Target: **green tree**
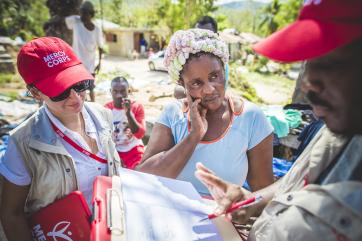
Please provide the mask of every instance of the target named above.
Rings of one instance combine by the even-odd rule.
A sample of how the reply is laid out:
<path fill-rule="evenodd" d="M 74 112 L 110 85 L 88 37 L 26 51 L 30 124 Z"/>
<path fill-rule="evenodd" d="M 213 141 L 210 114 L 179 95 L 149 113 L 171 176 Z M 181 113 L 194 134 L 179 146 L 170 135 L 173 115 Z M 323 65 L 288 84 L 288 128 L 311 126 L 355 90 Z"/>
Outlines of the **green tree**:
<path fill-rule="evenodd" d="M 159 21 L 159 17 L 157 15 L 157 9 L 155 6 L 158 1 L 156 0 L 139 0 L 135 1 L 125 0 L 111 0 L 109 1 L 103 1 L 103 16 L 97 15 L 97 18 L 103 18 L 107 20 L 118 24 L 124 27 L 152 27 L 157 25 Z M 92 0 L 97 8 L 100 9 L 99 0 Z"/>
<path fill-rule="evenodd" d="M 228 9 L 226 10 L 221 11 L 222 14 L 225 14 L 227 23 L 225 27 L 223 28 L 234 28 L 239 32 L 253 32 L 253 13 L 249 10 Z M 222 29 L 221 27 L 220 30 Z"/>
<path fill-rule="evenodd" d="M 48 9 L 46 7 L 45 0 L 1 0 L 0 3 L 0 35 L 3 35 L 12 37 L 21 36 L 23 39 L 28 40 L 35 36 L 44 36 L 43 25 L 49 17 Z"/>
<path fill-rule="evenodd" d="M 210 15 L 218 9 L 214 4 L 215 0 L 181 0 L 177 1 L 167 0 L 160 0 L 157 5 L 157 14 L 161 20 L 160 23 L 168 27 L 171 33 L 181 29 L 186 29 L 194 26 L 197 20 L 202 16 L 206 15 Z"/>
<path fill-rule="evenodd" d="M 123 0 L 112 0 L 111 5 L 112 13 L 110 21 L 111 19 L 111 21 L 116 23 L 122 25 L 124 21 L 124 17 L 122 13 L 123 7 L 122 9 Z"/>
<path fill-rule="evenodd" d="M 262 11 L 262 19 L 259 25 L 259 28 L 262 34 L 264 35 L 268 35 L 274 32 L 278 29 L 278 24 L 275 19 L 276 16 L 279 12 L 281 8 L 281 2 L 280 4 L 279 0 L 273 0 L 272 2 L 265 7 Z"/>
<path fill-rule="evenodd" d="M 298 16 L 300 9 L 302 5 L 302 1 L 300 0 L 289 0 L 287 1 L 281 5 L 280 10 L 275 16 L 275 21 L 278 25 L 278 29 L 279 29 L 289 24 L 295 20 Z"/>
<path fill-rule="evenodd" d="M 268 35 L 272 33 L 294 21 L 297 17 L 303 1 L 297 0 L 288 0 L 284 2 L 280 2 L 279 0 L 273 0 L 270 4 L 263 9 L 261 13 L 262 18 L 260 23 L 258 33 L 264 35 Z"/>

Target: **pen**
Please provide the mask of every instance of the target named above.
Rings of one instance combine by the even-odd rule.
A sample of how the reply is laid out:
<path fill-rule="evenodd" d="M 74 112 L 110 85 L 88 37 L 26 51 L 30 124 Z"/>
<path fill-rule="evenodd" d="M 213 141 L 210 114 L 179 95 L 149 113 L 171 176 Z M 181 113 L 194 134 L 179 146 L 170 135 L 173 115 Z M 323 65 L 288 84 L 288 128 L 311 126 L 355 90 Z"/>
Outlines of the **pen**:
<path fill-rule="evenodd" d="M 245 200 L 232 204 L 232 206 L 226 210 L 225 214 L 228 213 L 232 212 L 240 208 L 245 207 L 256 204 L 257 203 L 262 200 L 262 196 L 258 195 L 260 196 L 255 196 L 246 200 Z M 207 218 L 201 219 L 204 220 L 209 219 L 213 219 L 219 216 L 214 213 L 210 214 L 209 214 Z"/>

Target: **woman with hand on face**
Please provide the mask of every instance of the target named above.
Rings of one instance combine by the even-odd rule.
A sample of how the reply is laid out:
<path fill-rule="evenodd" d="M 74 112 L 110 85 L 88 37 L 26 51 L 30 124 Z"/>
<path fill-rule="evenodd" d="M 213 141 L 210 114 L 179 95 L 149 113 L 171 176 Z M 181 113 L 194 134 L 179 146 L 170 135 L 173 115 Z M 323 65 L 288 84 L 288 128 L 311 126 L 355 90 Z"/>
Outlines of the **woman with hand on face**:
<path fill-rule="evenodd" d="M 158 121 L 154 126 L 142 163 L 138 166 L 137 170 L 191 182 L 200 194 L 210 195 L 207 189 L 194 175 L 196 162 L 201 162 L 225 180 L 242 186 L 246 179 L 253 191 L 273 183 L 272 166 L 272 128 L 259 108 L 255 105 L 240 98 L 232 98 L 225 95 L 225 67 L 229 58 L 227 46 L 216 34 L 208 30 L 200 29 L 192 29 L 184 31 L 177 31 L 172 37 L 165 54 L 165 63 L 171 78 L 185 88 L 187 98 L 182 102 L 176 102 L 166 106 Z"/>
<path fill-rule="evenodd" d="M 1 158 L 0 167 L 0 173 L 4 178 L 0 216 L 5 233 L 9 241 L 32 240 L 30 231 L 26 219 L 35 212 L 74 191 L 79 189 L 83 193 L 90 207 L 91 202 L 93 182 L 96 176 L 117 174 L 120 167 L 120 161 L 112 139 L 112 115 L 110 111 L 96 103 L 85 103 L 86 90 L 92 87 L 93 77 L 84 67 L 72 50 L 70 46 L 60 39 L 53 37 L 44 37 L 35 39 L 24 45 L 18 55 L 17 63 L 19 72 L 25 81 L 28 89 L 35 98 L 43 101 L 44 105 L 31 117 L 19 126 L 11 133 L 8 148 Z"/>

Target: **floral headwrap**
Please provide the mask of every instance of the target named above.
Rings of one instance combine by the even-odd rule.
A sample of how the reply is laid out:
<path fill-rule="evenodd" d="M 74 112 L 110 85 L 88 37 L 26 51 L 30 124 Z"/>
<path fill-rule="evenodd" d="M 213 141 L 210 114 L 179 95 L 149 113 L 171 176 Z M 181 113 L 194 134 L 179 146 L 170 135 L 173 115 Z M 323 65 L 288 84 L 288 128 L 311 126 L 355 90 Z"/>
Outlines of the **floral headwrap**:
<path fill-rule="evenodd" d="M 213 32 L 209 30 L 201 29 L 190 29 L 188 30 L 180 30 L 174 33 L 166 50 L 164 59 L 164 63 L 172 80 L 179 81 L 180 77 L 180 73 L 190 54 L 195 54 L 199 52 L 204 52 L 211 53 L 220 58 L 223 62 L 225 67 L 227 63 L 229 58 L 228 49 L 226 43 L 221 40 L 218 35 Z"/>

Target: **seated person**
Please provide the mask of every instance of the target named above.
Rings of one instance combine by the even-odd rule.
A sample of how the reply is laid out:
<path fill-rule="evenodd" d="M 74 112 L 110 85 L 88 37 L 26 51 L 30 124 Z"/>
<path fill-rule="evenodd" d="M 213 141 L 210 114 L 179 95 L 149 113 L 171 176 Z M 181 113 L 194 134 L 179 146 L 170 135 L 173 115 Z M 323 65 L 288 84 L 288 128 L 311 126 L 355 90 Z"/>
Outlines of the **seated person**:
<path fill-rule="evenodd" d="M 122 77 L 115 77 L 111 83 L 111 92 L 113 100 L 105 105 L 105 107 L 111 109 L 113 114 L 113 124 L 114 126 L 113 139 L 116 145 L 116 148 L 120 157 L 123 161 L 124 166 L 133 170 L 140 162 L 145 149 L 142 140 L 145 133 L 145 118 L 143 105 L 128 98 L 129 88 L 129 84 L 126 78 Z"/>
<path fill-rule="evenodd" d="M 216 34 L 208 30 L 200 29 L 191 29 L 184 31 L 177 31 L 172 37 L 165 54 L 165 63 L 172 79 L 185 88 L 187 99 L 181 102 L 177 101 L 166 106 L 158 121 L 154 126 L 142 163 L 137 168 L 138 170 L 172 178 L 188 181 L 192 183 L 200 194 L 209 195 L 208 191 L 194 175 L 196 162 L 201 162 L 210 168 L 219 176 L 235 184 L 242 185 L 247 178 L 252 190 L 257 190 L 268 185 L 273 182 L 272 165 L 272 128 L 261 110 L 254 104 L 239 98 L 232 98 L 225 96 L 225 66 L 229 58 L 227 46 Z"/>

